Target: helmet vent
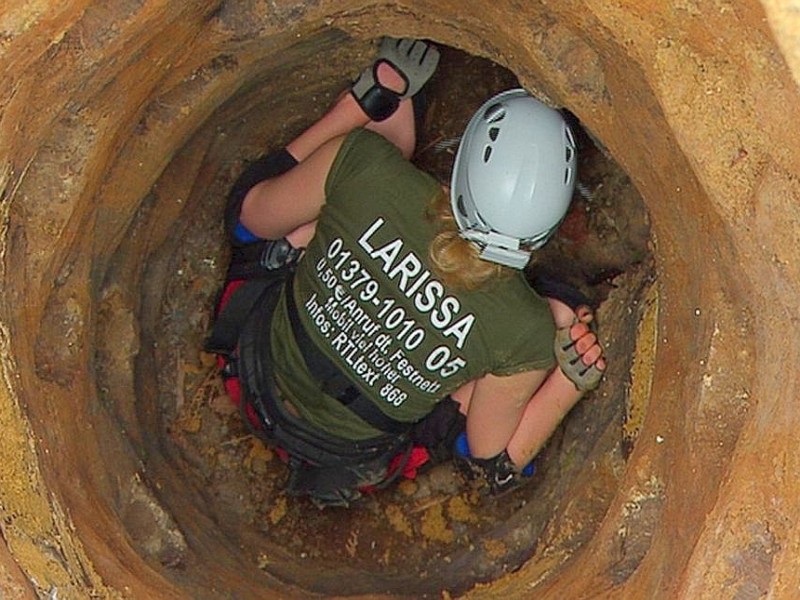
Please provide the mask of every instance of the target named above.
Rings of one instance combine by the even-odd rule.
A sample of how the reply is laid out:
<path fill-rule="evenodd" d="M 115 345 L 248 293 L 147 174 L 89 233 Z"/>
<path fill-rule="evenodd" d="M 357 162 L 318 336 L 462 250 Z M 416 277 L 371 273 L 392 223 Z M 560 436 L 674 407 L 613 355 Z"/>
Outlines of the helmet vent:
<path fill-rule="evenodd" d="M 573 152 L 571 147 L 567 146 L 565 146 L 566 156 L 566 162 L 568 163 L 572 160 Z"/>
<path fill-rule="evenodd" d="M 491 127 L 489 130 L 489 137 L 493 142 L 497 140 L 500 130 L 498 127 Z"/>
<path fill-rule="evenodd" d="M 487 108 L 484 113 L 484 120 L 488 123 L 495 123 L 500 121 L 504 119 L 506 115 L 506 111 L 504 106 L 502 104 L 496 103 Z"/>
<path fill-rule="evenodd" d="M 456 204 L 458 212 L 462 215 L 462 217 L 466 218 L 468 217 L 467 212 L 464 206 L 464 202 L 463 195 L 459 195 Z"/>
<path fill-rule="evenodd" d="M 565 135 L 567 139 L 567 141 L 570 147 L 574 147 L 576 145 L 572 131 L 569 126 L 565 124 L 564 127 Z"/>
<path fill-rule="evenodd" d="M 492 153 L 492 147 L 488 145 L 487 145 L 484 150 L 483 159 L 484 163 L 488 163 Z"/>
<path fill-rule="evenodd" d="M 566 168 L 565 171 L 565 175 L 564 182 L 565 184 L 569 184 L 571 179 L 572 171 L 570 168 Z"/>

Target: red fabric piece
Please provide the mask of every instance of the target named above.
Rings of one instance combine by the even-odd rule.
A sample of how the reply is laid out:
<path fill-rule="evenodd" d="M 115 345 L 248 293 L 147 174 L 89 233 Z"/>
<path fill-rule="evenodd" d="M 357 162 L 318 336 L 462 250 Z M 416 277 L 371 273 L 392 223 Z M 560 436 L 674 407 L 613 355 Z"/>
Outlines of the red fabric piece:
<path fill-rule="evenodd" d="M 408 460 L 402 469 L 401 476 L 406 479 L 415 479 L 418 474 L 418 469 L 430 460 L 430 456 L 426 448 L 419 446 L 413 446 Z M 388 472 L 390 476 L 397 470 L 401 463 L 404 455 L 397 455 L 391 461 Z"/>
<path fill-rule="evenodd" d="M 280 447 L 275 446 L 273 449 L 275 453 L 282 462 L 288 463 L 290 457 L 287 451 Z"/>

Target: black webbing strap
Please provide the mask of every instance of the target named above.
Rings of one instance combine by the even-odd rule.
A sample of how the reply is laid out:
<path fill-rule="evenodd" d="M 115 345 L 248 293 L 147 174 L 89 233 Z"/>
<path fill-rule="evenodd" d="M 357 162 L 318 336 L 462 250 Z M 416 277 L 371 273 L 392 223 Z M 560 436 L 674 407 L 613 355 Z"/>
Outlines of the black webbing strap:
<path fill-rule="evenodd" d="M 279 284 L 282 278 L 263 278 L 248 280 L 231 294 L 231 296 L 216 316 L 211 333 L 204 346 L 207 352 L 229 356 L 237 347 L 241 333 L 247 320 L 258 301 L 269 287 Z"/>
<path fill-rule="evenodd" d="M 287 282 L 286 287 L 287 310 L 294 335 L 307 367 L 312 375 L 321 382 L 323 391 L 338 400 L 356 415 L 374 428 L 386 433 L 407 433 L 414 423 L 398 421 L 385 414 L 373 401 L 363 395 L 360 391 L 334 363 L 317 348 L 300 321 L 296 304 L 293 295 L 291 282 Z"/>
<path fill-rule="evenodd" d="M 253 311 L 241 336 L 239 346 L 239 377 L 243 388 L 242 409 L 247 403 L 255 410 L 262 428 L 252 428 L 253 433 L 270 443 L 283 447 L 294 457 L 315 465 L 339 466 L 362 463 L 383 456 L 392 456 L 405 450 L 410 444 L 408 436 L 392 436 L 384 435 L 366 440 L 348 440 L 329 435 L 290 414 L 282 404 L 271 367 L 272 359 L 270 348 L 269 326 L 278 295 L 274 290 L 269 290 L 259 302 L 259 310 Z M 250 424 L 248 415 L 244 411 L 243 416 L 245 423 Z"/>

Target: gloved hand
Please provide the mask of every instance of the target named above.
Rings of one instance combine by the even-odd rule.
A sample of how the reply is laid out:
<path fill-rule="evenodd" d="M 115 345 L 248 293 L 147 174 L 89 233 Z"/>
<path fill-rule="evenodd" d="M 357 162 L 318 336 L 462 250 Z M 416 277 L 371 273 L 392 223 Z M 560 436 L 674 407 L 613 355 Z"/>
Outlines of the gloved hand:
<path fill-rule="evenodd" d="M 405 38 L 399 39 L 386 37 L 382 40 L 377 57 L 371 66 L 364 70 L 353 85 L 351 92 L 365 113 L 374 121 L 383 121 L 395 112 L 401 100 L 414 96 L 434 73 L 439 61 L 439 52 L 432 44 L 419 40 Z M 384 86 L 378 79 L 378 67 L 383 63 L 389 64 L 405 82 L 405 89 L 401 92 L 396 92 Z"/>
<path fill-rule="evenodd" d="M 583 306 L 576 310 L 576 320 L 569 326 L 558 329 L 555 337 L 554 348 L 557 361 L 562 371 L 575 385 L 579 391 L 584 392 L 595 389 L 602 378 L 606 365 L 602 348 L 593 329 L 593 315 L 589 307 Z"/>

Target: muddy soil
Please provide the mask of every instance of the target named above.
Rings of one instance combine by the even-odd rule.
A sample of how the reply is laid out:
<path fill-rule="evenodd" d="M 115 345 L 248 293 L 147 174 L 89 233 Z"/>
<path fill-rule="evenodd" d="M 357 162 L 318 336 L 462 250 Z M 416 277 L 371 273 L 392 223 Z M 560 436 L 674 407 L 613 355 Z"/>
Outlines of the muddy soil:
<path fill-rule="evenodd" d="M 590 434 L 583 443 L 580 435 L 598 425 L 598 409 L 618 423 L 622 439 L 623 382 L 613 387 L 620 392 L 597 403 L 591 396 L 576 409 L 537 460 L 538 471 L 529 485 L 500 500 L 481 498 L 456 478 L 449 465 L 441 466 L 414 481 L 406 481 L 374 495 L 352 509 L 319 511 L 305 500 L 287 497 L 282 488 L 288 473 L 283 463 L 246 430 L 237 412 L 223 392 L 213 357 L 201 351 L 214 298 L 224 271 L 224 253 L 219 253 L 221 230 L 216 211 L 208 211 L 193 226 L 173 264 L 174 274 L 165 287 L 159 348 L 162 366 L 158 378 L 166 440 L 205 493 L 223 530 L 236 531 L 247 525 L 264 536 L 264 548 L 282 547 L 284 553 L 315 570 L 340 566 L 420 581 L 419 590 L 443 589 L 436 586 L 437 566 L 480 553 L 496 571 L 475 573 L 476 579 L 492 577 L 519 566 L 533 552 L 537 540 L 531 539 L 520 548 L 496 533 L 530 502 L 539 501 L 536 490 L 544 477 L 562 468 L 565 449 L 592 443 Z M 601 305 L 600 314 L 638 316 L 629 309 L 652 279 L 647 216 L 637 192 L 625 174 L 595 146 L 578 125 L 580 148 L 580 190 L 558 235 L 542 253 L 537 269 L 560 272 Z M 513 75 L 493 63 L 444 48 L 440 67 L 428 90 L 429 108 L 415 161 L 443 181 L 448 179 L 459 137 L 472 112 L 493 93 L 519 85 Z M 609 359 L 627 361 L 633 347 L 632 327 L 624 338 L 617 337 Z M 273 556 L 267 551 L 250 559 L 269 571 Z M 604 335 L 613 335 L 617 323 L 603 323 Z M 625 460 L 618 447 L 610 461 Z"/>

